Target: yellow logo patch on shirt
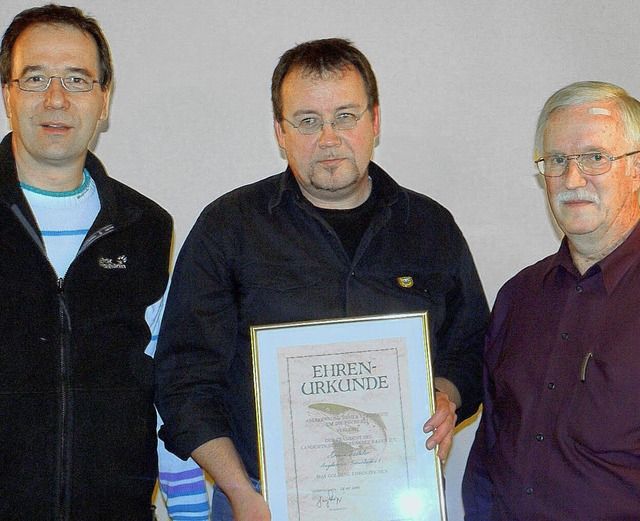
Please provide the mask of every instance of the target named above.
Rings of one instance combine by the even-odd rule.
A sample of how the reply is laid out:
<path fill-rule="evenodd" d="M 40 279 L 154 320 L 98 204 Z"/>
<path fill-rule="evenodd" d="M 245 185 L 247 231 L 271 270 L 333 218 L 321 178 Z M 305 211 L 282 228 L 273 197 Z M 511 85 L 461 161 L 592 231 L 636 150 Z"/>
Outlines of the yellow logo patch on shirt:
<path fill-rule="evenodd" d="M 413 278 L 410 276 L 401 276 L 396 279 L 399 286 L 403 287 L 404 288 L 409 288 L 413 287 L 414 283 Z"/>

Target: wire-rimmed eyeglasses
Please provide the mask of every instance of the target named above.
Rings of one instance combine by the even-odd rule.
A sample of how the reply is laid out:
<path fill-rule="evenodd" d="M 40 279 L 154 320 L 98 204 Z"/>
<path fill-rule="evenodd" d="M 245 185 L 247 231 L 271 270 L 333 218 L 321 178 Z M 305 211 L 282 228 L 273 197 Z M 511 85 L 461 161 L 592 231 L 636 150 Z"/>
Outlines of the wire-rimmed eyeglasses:
<path fill-rule="evenodd" d="M 43 92 L 47 90 L 51 83 L 52 79 L 56 78 L 60 80 L 62 87 L 69 92 L 75 93 L 91 91 L 96 83 L 98 84 L 101 82 L 80 75 L 60 76 L 56 76 L 34 75 L 12 80 L 10 82 L 15 82 L 21 90 L 29 92 Z"/>
<path fill-rule="evenodd" d="M 368 109 L 368 106 L 358 115 L 348 112 L 341 112 L 337 113 L 333 121 L 324 120 L 318 116 L 309 116 L 304 118 L 297 124 L 285 118 L 282 118 L 303 135 L 311 135 L 319 132 L 327 124 L 331 125 L 337 131 L 344 131 L 353 129 Z"/>
<path fill-rule="evenodd" d="M 601 175 L 607 173 L 611 168 L 611 162 L 639 153 L 640 150 L 638 150 L 616 156 L 611 156 L 601 152 L 595 152 L 582 154 L 566 155 L 555 155 L 542 157 L 534 161 L 537 167 L 539 173 L 545 177 L 560 177 L 566 172 L 570 160 L 575 160 L 581 172 L 586 175 L 595 176 Z"/>

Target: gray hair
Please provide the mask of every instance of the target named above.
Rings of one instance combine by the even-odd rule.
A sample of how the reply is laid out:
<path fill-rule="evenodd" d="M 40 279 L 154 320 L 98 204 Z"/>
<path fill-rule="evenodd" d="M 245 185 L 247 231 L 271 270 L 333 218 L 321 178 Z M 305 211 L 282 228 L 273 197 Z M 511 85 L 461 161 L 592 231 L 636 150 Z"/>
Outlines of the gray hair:
<path fill-rule="evenodd" d="M 625 130 L 626 137 L 630 145 L 640 145 L 640 102 L 631 96 L 619 86 L 609 83 L 593 81 L 584 81 L 571 84 L 555 92 L 546 102 L 540 114 L 537 125 L 534 144 L 534 159 L 542 157 L 544 132 L 547 123 L 553 112 L 559 109 L 597 102 L 606 102 L 614 104 Z"/>

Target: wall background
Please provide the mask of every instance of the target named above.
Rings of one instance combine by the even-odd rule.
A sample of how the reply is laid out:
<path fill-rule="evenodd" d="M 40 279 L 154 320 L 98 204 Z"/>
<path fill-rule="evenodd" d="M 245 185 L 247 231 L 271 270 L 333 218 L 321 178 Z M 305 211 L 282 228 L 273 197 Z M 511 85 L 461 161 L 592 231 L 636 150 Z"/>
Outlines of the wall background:
<path fill-rule="evenodd" d="M 201 209 L 210 201 L 233 188 L 283 170 L 285 163 L 280 157 L 273 133 L 269 91 L 271 74 L 280 55 L 296 43 L 316 38 L 335 36 L 349 37 L 370 59 L 378 77 L 381 99 L 382 131 L 374 159 L 404 186 L 429 194 L 451 210 L 469 242 L 490 302 L 501 285 L 518 270 L 556 250 L 559 240 L 549 216 L 541 183 L 535 176 L 531 153 L 535 121 L 544 101 L 558 88 L 578 80 L 602 80 L 618 84 L 640 98 L 637 32 L 640 4 L 634 0 L 594 3 L 578 0 L 468 0 L 464 2 L 361 0 L 326 0 L 322 3 L 287 0 L 183 1 L 78 0 L 74 3 L 99 20 L 112 48 L 116 76 L 110 116 L 93 147 L 112 175 L 158 201 L 175 217 L 175 255 Z M 449 516 L 452 521 L 463 519 L 458 490 L 466 456 L 476 423 L 460 431 L 446 468 Z M 15 14 L 35 3 L 24 0 L 2 0 L 0 26 L 3 33 Z M 9 130 L 8 120 L 0 119 L 0 134 Z"/>

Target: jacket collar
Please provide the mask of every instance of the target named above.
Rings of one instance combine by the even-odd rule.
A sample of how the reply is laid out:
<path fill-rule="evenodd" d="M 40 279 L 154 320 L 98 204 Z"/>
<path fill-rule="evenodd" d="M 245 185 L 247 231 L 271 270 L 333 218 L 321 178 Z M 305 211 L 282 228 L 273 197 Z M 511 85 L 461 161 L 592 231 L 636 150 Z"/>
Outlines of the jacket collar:
<path fill-rule="evenodd" d="M 26 202 L 19 187 L 15 162 L 11 142 L 12 133 L 8 133 L 0 143 L 0 196 L 5 203 L 12 204 Z"/>
<path fill-rule="evenodd" d="M 89 233 L 108 224 L 123 224 L 138 217 L 141 212 L 139 208 L 125 204 L 122 197 L 117 197 L 115 191 L 115 182 L 109 178 L 101 162 L 91 151 L 87 151 L 85 162 L 85 167 L 89 172 L 97 187 L 101 208 L 100 212 Z M 17 172 L 12 147 L 12 132 L 5 136 L 0 144 L 0 201 L 10 206 L 16 205 L 34 228 L 38 229 L 30 208 L 20 188 L 17 176 Z"/>

